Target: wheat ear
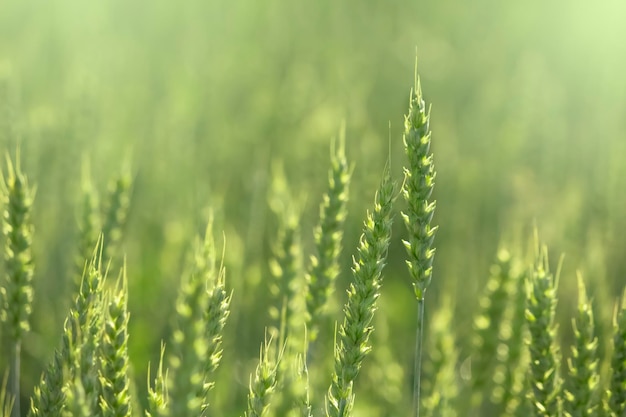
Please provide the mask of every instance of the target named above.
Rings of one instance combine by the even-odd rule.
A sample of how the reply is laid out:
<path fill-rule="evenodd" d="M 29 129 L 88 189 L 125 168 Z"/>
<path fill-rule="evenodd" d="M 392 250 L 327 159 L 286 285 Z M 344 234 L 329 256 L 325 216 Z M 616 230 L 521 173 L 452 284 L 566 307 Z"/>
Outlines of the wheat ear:
<path fill-rule="evenodd" d="M 7 175 L 2 182 L 2 191 L 4 203 L 3 220 L 3 232 L 5 239 L 5 264 L 6 278 L 4 284 L 0 289 L 2 304 L 0 312 L 0 317 L 5 324 L 12 344 L 11 353 L 11 366 L 10 391 L 14 401 L 12 412 L 13 417 L 19 417 L 20 409 L 20 369 L 21 347 L 23 337 L 30 329 L 29 321 L 32 309 L 33 293 L 32 280 L 34 267 L 31 248 L 33 229 L 30 217 L 35 191 L 29 187 L 27 178 L 21 171 L 18 152 L 15 167 L 7 155 Z"/>
<path fill-rule="evenodd" d="M 358 247 L 358 256 L 353 259 L 353 280 L 348 291 L 348 299 L 344 308 L 344 320 L 339 329 L 335 346 L 335 362 L 332 380 L 326 399 L 326 416 L 331 417 L 350 417 L 354 399 L 353 384 L 365 357 L 371 349 L 368 340 L 373 329 L 372 324 L 382 283 L 382 271 L 386 261 L 388 247 L 391 235 L 392 220 L 391 215 L 394 187 L 386 168 L 381 185 L 376 195 L 373 213 L 368 213 Z"/>

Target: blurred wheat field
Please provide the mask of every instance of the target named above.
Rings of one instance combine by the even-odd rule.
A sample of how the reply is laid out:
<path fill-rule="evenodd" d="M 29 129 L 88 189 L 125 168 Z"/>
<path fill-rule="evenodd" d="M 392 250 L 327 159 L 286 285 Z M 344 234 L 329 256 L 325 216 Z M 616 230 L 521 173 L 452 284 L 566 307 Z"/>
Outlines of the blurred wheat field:
<path fill-rule="evenodd" d="M 460 364 L 469 355 L 473 315 L 500 245 L 524 257 L 534 225 L 549 245 L 554 270 L 560 253 L 566 254 L 559 287 L 559 337 L 568 345 L 574 338 L 570 324 L 577 297 L 576 271 L 581 270 L 600 323 L 610 323 L 614 302 L 626 284 L 626 240 L 621 232 L 626 226 L 626 50 L 624 46 L 626 5 L 616 0 L 574 4 L 570 2 L 423 1 L 267 2 L 242 1 L 128 2 L 110 0 L 94 3 L 65 0 L 50 2 L 4 0 L 0 6 L 0 149 L 13 155 L 19 145 L 23 169 L 37 189 L 33 210 L 34 301 L 31 333 L 26 336 L 22 361 L 24 394 L 29 396 L 58 341 L 73 289 L 82 186 L 87 171 L 102 200 L 119 175 L 131 177 L 130 202 L 118 256 L 126 255 L 130 310 L 129 350 L 138 389 L 144 392 L 147 364 L 158 362 L 160 341 L 171 333 L 176 291 L 195 236 L 203 232 L 212 207 L 218 248 L 224 235 L 228 286 L 233 292 L 230 321 L 225 328 L 222 378 L 233 383 L 215 386 L 214 399 L 223 416 L 238 414 L 269 320 L 271 259 L 277 221 L 268 204 L 273 165 L 282 164 L 292 193 L 302 207 L 302 245 L 308 255 L 314 248 L 313 230 L 327 181 L 330 142 L 346 121 L 346 159 L 354 164 L 337 289 L 331 307 L 337 321 L 350 278 L 350 260 L 358 244 L 362 222 L 390 151 L 392 173 L 399 178 L 403 160 L 402 130 L 413 78 L 415 47 L 426 100 L 432 104 L 433 151 L 437 162 L 435 276 L 426 305 L 431 317 L 447 296 L 451 301 Z M 414 301 L 399 238 L 391 244 L 373 343 L 403 367 L 395 375 L 409 387 L 415 327 Z M 356 386 L 358 411 L 374 409 L 376 384 L 367 364 Z M 404 237 L 401 221 L 395 219 L 393 236 Z M 327 323 L 326 339 L 332 341 L 333 323 Z M 8 367 L 4 353 L 0 358 L 0 371 Z M 397 402 L 410 406 L 410 397 L 400 396 Z"/>

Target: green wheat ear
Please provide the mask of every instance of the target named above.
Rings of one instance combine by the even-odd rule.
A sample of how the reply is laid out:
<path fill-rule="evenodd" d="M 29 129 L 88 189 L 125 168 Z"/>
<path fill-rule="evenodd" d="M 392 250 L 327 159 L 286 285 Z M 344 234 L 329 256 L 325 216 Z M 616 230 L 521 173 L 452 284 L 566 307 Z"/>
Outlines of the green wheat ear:
<path fill-rule="evenodd" d="M 64 408 L 66 396 L 63 390 L 64 386 L 63 371 L 63 362 L 59 353 L 55 352 L 53 362 L 49 365 L 44 374 L 38 387 L 36 387 L 31 402 L 31 406 L 28 417 L 62 417 Z"/>
<path fill-rule="evenodd" d="M 215 383 L 214 378 L 221 361 L 223 352 L 222 344 L 223 333 L 227 320 L 230 314 L 230 306 L 232 295 L 226 291 L 225 280 L 225 270 L 222 264 L 209 282 L 208 297 L 208 305 L 206 309 L 204 318 L 205 326 L 205 330 L 204 337 L 207 342 L 207 348 L 204 368 L 203 371 L 203 401 L 201 406 L 202 412 L 202 417 L 206 415 L 209 406 L 208 397 L 209 391 L 214 387 Z"/>
<path fill-rule="evenodd" d="M 421 89 L 421 84 L 418 77 L 415 89 L 411 94 L 409 113 L 405 118 L 404 144 L 409 166 L 404 168 L 405 180 L 403 188 L 403 194 L 408 205 L 406 213 L 402 214 L 408 233 L 408 239 L 404 242 L 408 255 L 407 265 L 411 274 L 416 298 L 422 300 L 432 278 L 432 267 L 435 251 L 433 241 L 438 227 L 431 224 L 436 205 L 435 201 L 429 202 L 434 188 L 436 174 L 433 161 L 433 156 L 430 150 L 431 143 L 430 118 L 430 112 L 427 112 Z"/>
<path fill-rule="evenodd" d="M 330 417 L 350 417 L 354 401 L 353 384 L 361 368 L 364 358 L 370 351 L 369 338 L 373 329 L 372 324 L 382 283 L 382 271 L 386 261 L 391 232 L 392 221 L 391 214 L 395 187 L 389 176 L 389 171 L 387 166 L 380 188 L 376 194 L 373 213 L 368 211 L 358 248 L 358 256 L 353 259 L 353 280 L 348 291 L 348 299 L 344 308 L 344 320 L 339 329 L 335 346 L 335 361 L 332 381 L 326 399 L 326 415 Z"/>
<path fill-rule="evenodd" d="M 130 417 L 132 413 L 131 400 L 129 391 L 130 387 L 130 380 L 128 374 L 129 367 L 128 344 L 128 325 L 129 315 L 127 309 L 127 282 L 124 268 L 121 279 L 114 292 L 110 294 L 105 316 L 104 327 L 99 355 L 100 363 L 99 381 L 101 392 L 99 402 L 102 417 Z"/>
<path fill-rule="evenodd" d="M 297 364 L 297 357 L 302 341 L 303 329 L 306 318 L 303 293 L 304 279 L 302 264 L 302 248 L 300 236 L 300 225 L 301 211 L 291 194 L 282 165 L 275 163 L 273 167 L 272 184 L 268 198 L 270 207 L 278 222 L 276 241 L 273 246 L 273 257 L 270 261 L 270 270 L 274 278 L 270 285 L 273 301 L 270 311 L 273 326 L 269 330 L 272 338 L 278 340 L 278 349 L 285 347 L 278 371 L 278 394 L 273 401 L 274 415 L 285 416 L 302 402 L 302 397 L 307 394 L 302 390 L 302 371 Z"/>
<path fill-rule="evenodd" d="M 18 152 L 15 167 L 7 155 L 7 175 L 2 180 L 2 198 L 4 203 L 3 220 L 3 232 L 5 239 L 5 277 L 4 284 L 0 289 L 0 318 L 4 325 L 10 339 L 12 348 L 11 378 L 10 387 L 14 399 L 13 416 L 19 416 L 20 404 L 20 367 L 21 345 L 24 334 L 30 330 L 30 319 L 33 297 L 32 279 L 34 267 L 31 248 L 32 242 L 33 226 L 30 219 L 35 190 L 29 187 L 27 178 L 21 171 Z"/>
<path fill-rule="evenodd" d="M 304 300 L 301 296 L 303 288 L 302 251 L 300 235 L 300 210 L 293 198 L 289 189 L 284 172 L 281 165 L 275 164 L 273 170 L 271 192 L 269 200 L 271 210 L 275 213 L 278 223 L 278 230 L 275 244 L 273 246 L 273 257 L 270 261 L 270 269 L 274 279 L 270 286 L 270 290 L 274 299 L 274 304 L 270 310 L 270 315 L 274 325 L 270 330 L 273 337 L 277 336 L 280 347 L 287 341 L 292 348 L 287 350 L 295 351 L 300 344 L 296 332 L 302 331 L 301 327 L 305 320 Z"/>
<path fill-rule="evenodd" d="M 172 347 L 168 353 L 169 375 L 168 381 L 169 413 L 173 416 L 179 417 L 205 415 L 208 405 L 207 394 L 214 384 L 212 379 L 222 357 L 222 332 L 228 316 L 231 296 L 225 291 L 225 271 L 223 265 L 216 266 L 216 252 L 212 232 L 213 222 L 212 217 L 208 223 L 203 243 L 197 240 L 192 264 L 179 291 L 176 307 L 176 321 L 171 343 Z"/>
<path fill-rule="evenodd" d="M 612 416 L 623 416 L 626 409 L 626 290 L 622 296 L 621 303 L 616 309 L 614 317 L 613 355 L 611 361 L 611 365 L 612 373 L 609 385 L 610 396 L 608 402 L 609 409 Z"/>
<path fill-rule="evenodd" d="M 578 274 L 578 287 L 579 293 L 577 314 L 573 322 L 574 333 L 576 338 L 575 344 L 572 348 L 572 354 L 568 361 L 569 376 L 565 385 L 565 391 L 564 412 L 566 416 L 577 417 L 596 416 L 599 397 L 599 383 L 600 377 L 598 369 L 599 365 L 598 349 L 598 340 L 595 334 L 593 311 L 591 303 L 588 298 L 582 276 Z"/>
<path fill-rule="evenodd" d="M 406 262 L 413 281 L 414 292 L 418 302 L 417 317 L 416 342 L 414 365 L 413 409 L 415 415 L 419 416 L 421 381 L 421 362 L 423 338 L 424 314 L 424 297 L 432 278 L 432 268 L 435 252 L 433 244 L 437 227 L 431 225 L 436 205 L 436 201 L 429 201 L 433 192 L 436 175 L 431 151 L 430 112 L 426 110 L 426 105 L 422 95 L 421 85 L 416 66 L 416 78 L 414 90 L 410 94 L 409 113 L 405 117 L 405 128 L 403 140 L 409 166 L 404 168 L 405 179 L 402 192 L 407 203 L 407 211 L 402 214 L 408 233 L 408 238 L 403 242 L 407 252 L 408 258 Z"/>
<path fill-rule="evenodd" d="M 122 239 L 123 231 L 130 203 L 130 195 L 132 183 L 132 179 L 128 170 L 125 170 L 114 180 L 110 186 L 103 215 L 104 219 L 102 223 L 102 232 L 105 238 L 103 252 L 105 260 L 109 261 L 114 258 L 118 251 Z"/>
<path fill-rule="evenodd" d="M 513 278 L 511 271 L 511 254 L 505 250 L 500 250 L 497 255 L 496 262 L 492 265 L 489 278 L 479 301 L 479 311 L 474 320 L 474 336 L 472 340 L 474 357 L 472 361 L 472 377 L 471 384 L 473 395 L 472 401 L 474 408 L 482 403 L 485 390 L 490 387 L 493 371 L 496 364 L 500 325 L 507 305 L 509 301 L 510 282 Z"/>
<path fill-rule="evenodd" d="M 260 350 L 260 358 L 255 373 L 254 378 L 250 377 L 250 382 L 247 407 L 244 417 L 260 417 L 265 416 L 269 408 L 271 399 L 276 387 L 278 365 L 282 356 L 278 354 L 278 359 L 274 359 L 274 355 L 270 354 L 272 350 L 271 345 L 271 339 L 266 340 Z"/>
<path fill-rule="evenodd" d="M 99 195 L 92 182 L 90 177 L 88 164 L 84 161 L 82 170 L 81 193 L 81 206 L 79 224 L 79 234 L 78 251 L 76 263 L 77 272 L 76 275 L 76 288 L 80 287 L 80 280 L 82 277 L 82 273 L 85 267 L 85 261 L 91 258 L 93 248 L 97 246 L 100 233 L 102 229 L 99 207 Z"/>
<path fill-rule="evenodd" d="M 527 297 L 526 320 L 530 335 L 530 340 L 528 346 L 531 358 L 529 378 L 531 387 L 529 398 L 533 406 L 534 415 L 542 417 L 561 416 L 561 401 L 560 396 L 562 383 L 559 372 L 560 355 L 556 341 L 557 326 L 555 322 L 555 313 L 557 301 L 557 279 L 549 272 L 547 249 L 544 245 L 540 251 L 528 283 Z"/>
<path fill-rule="evenodd" d="M 343 234 L 343 227 L 347 214 L 347 206 L 351 173 L 345 154 L 345 131 L 342 130 L 338 144 L 331 145 L 331 168 L 329 172 L 328 193 L 324 195 L 320 210 L 320 216 L 319 223 L 314 232 L 315 246 L 318 256 L 312 256 L 309 272 L 306 276 L 308 291 L 306 297 L 308 337 L 311 342 L 315 341 L 319 332 L 319 326 L 326 314 L 328 301 L 334 290 L 334 282 L 339 273 L 339 259 Z"/>
<path fill-rule="evenodd" d="M 516 258 L 513 263 L 508 293 L 508 301 L 500 327 L 498 336 L 499 342 L 496 352 L 496 363 L 493 375 L 493 387 L 491 398 L 497 409 L 497 415 L 518 416 L 526 405 L 525 385 L 528 366 L 528 352 L 524 345 L 524 341 L 527 337 L 527 332 L 525 315 L 526 303 L 526 293 L 523 289 L 527 279 L 527 271 L 520 269 L 519 262 Z M 521 415 L 526 417 L 527 413 Z"/>
<path fill-rule="evenodd" d="M 148 367 L 147 383 L 148 387 L 148 408 L 145 412 L 145 417 L 162 417 L 167 415 L 168 407 L 167 371 L 165 371 L 163 366 L 164 362 L 165 346 L 162 342 L 159 363 L 156 375 L 154 379 L 154 385 L 151 385 L 150 376 L 150 367 Z"/>
<path fill-rule="evenodd" d="M 70 345 L 73 349 L 69 361 L 69 380 L 74 382 L 70 385 L 71 396 L 75 410 L 84 410 L 89 413 L 95 413 L 99 411 L 98 404 L 100 393 L 100 387 L 98 381 L 99 365 L 97 359 L 101 343 L 105 318 L 104 287 L 106 276 L 102 263 L 103 237 L 100 235 L 90 261 L 86 264 L 78 293 L 67 323 L 74 326 Z"/>

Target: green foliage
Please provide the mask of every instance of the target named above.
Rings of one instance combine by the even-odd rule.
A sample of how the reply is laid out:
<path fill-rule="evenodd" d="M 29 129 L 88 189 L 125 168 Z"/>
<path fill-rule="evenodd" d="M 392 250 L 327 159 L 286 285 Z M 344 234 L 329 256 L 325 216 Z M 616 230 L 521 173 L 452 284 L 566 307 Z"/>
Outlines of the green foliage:
<path fill-rule="evenodd" d="M 2 283 L 2 340 L 14 353 L 0 355 L 0 370 L 13 368 L 11 388 L 0 390 L 0 416 L 21 415 L 30 396 L 30 415 L 245 416 L 400 415 L 467 415 L 469 407 L 475 415 L 556 415 L 624 414 L 624 313 L 615 316 L 613 350 L 608 352 L 607 307 L 580 294 L 574 332 L 556 330 L 572 313 L 561 300 L 573 299 L 572 274 L 566 273 L 558 291 L 545 259 L 527 269 L 522 250 L 498 253 L 497 266 L 482 285 L 497 241 L 524 240 L 524 226 L 536 217 L 557 250 L 573 253 L 575 268 L 591 269 L 590 294 L 620 292 L 624 275 L 623 212 L 624 144 L 606 139 L 624 130 L 620 90 L 625 61 L 602 53 L 598 39 L 622 39 L 606 25 L 594 26 L 586 5 L 568 5 L 563 21 L 601 34 L 580 37 L 570 66 L 560 36 L 529 35 L 519 28 L 544 27 L 552 6 L 501 4 L 477 7 L 445 1 L 426 4 L 321 1 L 306 4 L 190 1 L 183 6 L 162 2 L 149 9 L 110 2 L 85 4 L 64 0 L 35 14 L 16 0 L 9 0 L 0 14 L 0 146 L 24 149 L 24 165 L 40 185 L 36 204 L 24 178 L 24 201 L 11 204 L 10 179 L 21 182 L 20 166 L 9 164 L 4 193 L 7 255 Z M 360 241 L 360 213 L 379 179 L 379 164 L 407 155 L 404 186 L 407 260 L 414 291 L 406 291 L 400 241 L 390 240 L 393 190 L 380 191 Z M 422 75 L 437 103 L 437 141 L 430 145 L 430 112 L 417 81 L 405 122 L 404 147 L 395 133 L 409 60 L 402 57 L 418 38 L 424 46 Z M 189 267 L 180 274 L 183 255 L 204 219 L 203 206 L 213 207 L 227 242 L 222 260 L 217 259 L 210 222 L 204 241 L 195 245 Z M 345 112 L 351 139 L 332 144 L 329 181 L 320 140 L 329 136 Z M 271 219 L 264 203 L 272 158 L 284 161 L 283 190 L 270 190 Z M 131 143 L 134 171 L 115 176 L 107 193 L 101 192 Z M 129 278 L 116 288 L 106 282 L 107 270 L 116 270 L 125 253 Z M 424 398 L 411 409 L 411 380 L 421 381 L 421 345 L 424 349 Z M 601 78 L 578 58 L 587 41 L 590 62 L 612 61 Z M 341 246 L 357 246 L 352 283 Z M 307 201 L 316 201 L 326 188 L 317 227 Z M 256 372 L 252 358 L 266 326 L 271 337 L 262 346 Z M 418 335 L 413 374 L 408 346 L 414 330 Z M 81 155 L 90 155 L 90 178 L 80 170 Z M 15 220 L 32 204 L 32 223 Z M 560 372 L 560 349 L 569 353 L 566 372 Z M 438 187 L 434 191 L 433 151 L 437 153 Z M 343 319 L 336 318 L 332 306 L 345 303 Z M 440 230 L 431 224 L 437 198 Z M 585 101 L 607 105 L 585 107 L 585 118 L 577 110 Z M 390 119 L 390 143 L 380 140 Z M 159 358 L 153 378 L 145 366 Z M 418 298 L 418 323 L 409 319 Z M 380 287 L 382 266 L 387 263 L 384 289 Z M 388 185 L 399 179 L 390 165 Z M 435 262 L 433 242 L 436 230 L 439 253 Z M 25 379 L 16 380 L 22 357 Z M 32 224 L 39 232 L 31 247 Z M 355 155 L 354 170 L 344 154 Z M 433 270 L 446 279 L 432 280 Z"/>

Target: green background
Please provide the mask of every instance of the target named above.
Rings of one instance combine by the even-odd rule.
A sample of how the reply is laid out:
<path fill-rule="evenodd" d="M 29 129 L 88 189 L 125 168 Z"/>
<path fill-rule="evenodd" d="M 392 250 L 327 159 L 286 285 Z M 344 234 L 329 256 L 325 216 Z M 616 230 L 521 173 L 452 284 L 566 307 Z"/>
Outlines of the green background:
<path fill-rule="evenodd" d="M 283 161 L 293 192 L 306 198 L 301 234 L 308 254 L 329 165 L 329 144 L 345 120 L 348 158 L 354 165 L 341 276 L 336 293 L 337 318 L 365 211 L 371 202 L 389 152 L 394 173 L 400 181 L 404 161 L 401 133 L 413 79 L 416 49 L 425 98 L 432 106 L 433 149 L 437 173 L 435 222 L 439 225 L 434 277 L 426 310 L 436 309 L 444 292 L 454 299 L 458 346 L 463 357 L 468 345 L 472 315 L 498 246 L 506 245 L 523 258 L 534 224 L 550 247 L 553 264 L 563 252 L 567 254 L 560 282 L 561 336 L 568 341 L 576 294 L 575 270 L 580 270 L 608 325 L 614 298 L 621 293 L 626 275 L 626 76 L 626 2 L 616 1 L 390 1 L 149 1 L 5 0 L 0 3 L 0 149 L 13 155 L 19 143 L 23 168 L 38 189 L 34 208 L 36 269 L 33 332 L 25 343 L 23 389 L 29 393 L 58 340 L 65 312 L 70 304 L 82 173 L 87 165 L 98 189 L 104 194 L 109 180 L 129 168 L 134 182 L 124 241 L 129 276 L 131 323 L 130 348 L 140 391 L 144 391 L 147 362 L 158 360 L 160 339 L 167 337 L 176 289 L 193 237 L 204 229 L 209 206 L 216 212 L 216 229 L 226 236 L 226 261 L 234 311 L 225 336 L 224 387 L 216 390 L 224 415 L 238 414 L 268 318 L 268 265 L 276 222 L 266 204 L 272 161 Z M 410 401 L 410 374 L 415 308 L 400 240 L 405 233 L 398 214 L 380 309 L 389 324 L 391 350 L 404 371 L 406 401 Z"/>

